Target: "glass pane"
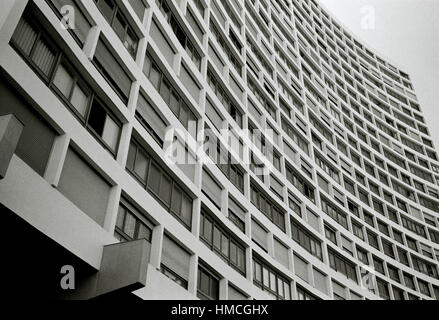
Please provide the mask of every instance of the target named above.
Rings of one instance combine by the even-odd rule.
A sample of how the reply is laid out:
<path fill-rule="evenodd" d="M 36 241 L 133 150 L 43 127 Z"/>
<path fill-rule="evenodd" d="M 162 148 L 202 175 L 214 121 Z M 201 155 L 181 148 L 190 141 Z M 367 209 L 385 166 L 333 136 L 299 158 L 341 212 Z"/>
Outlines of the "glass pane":
<path fill-rule="evenodd" d="M 244 270 L 245 264 L 245 250 L 238 248 L 237 255 L 238 253 L 238 266 L 240 269 Z"/>
<path fill-rule="evenodd" d="M 274 273 L 270 272 L 270 288 L 272 291 L 276 291 L 276 277 Z"/>
<path fill-rule="evenodd" d="M 263 269 L 263 282 L 264 286 L 268 288 L 269 286 L 269 272 L 264 266 Z"/>
<path fill-rule="evenodd" d="M 213 243 L 214 247 L 218 249 L 219 251 L 221 248 L 221 233 L 217 227 L 214 227 L 213 238 Z"/>
<path fill-rule="evenodd" d="M 204 222 L 204 237 L 210 242 L 208 243 L 212 243 L 212 226 L 211 222 L 207 219 L 205 219 Z"/>
<path fill-rule="evenodd" d="M 102 136 L 106 118 L 107 116 L 105 111 L 99 103 L 95 100 L 93 103 L 89 116 L 88 121 L 88 126 L 90 126 L 98 135 Z"/>
<path fill-rule="evenodd" d="M 29 56 L 32 48 L 34 44 L 37 37 L 37 35 L 35 31 L 31 26 L 32 25 L 28 24 L 23 18 L 21 18 L 16 29 L 13 36 L 13 39 L 19 48 L 28 56 Z"/>
<path fill-rule="evenodd" d="M 237 249 L 236 245 L 232 242 L 230 242 L 230 259 L 232 263 L 236 265 L 238 264 L 237 253 Z"/>
<path fill-rule="evenodd" d="M 132 238 L 134 237 L 135 226 L 136 224 L 136 219 L 131 213 L 127 212 L 126 213 L 125 223 L 123 231 L 129 236 Z"/>
<path fill-rule="evenodd" d="M 161 170 L 156 166 L 154 162 L 152 163 L 151 164 L 148 179 L 148 187 L 157 195 L 159 195 L 160 182 L 161 178 Z"/>
<path fill-rule="evenodd" d="M 140 224 L 139 227 L 137 238 L 140 239 L 144 238 L 148 240 L 149 242 L 151 239 L 151 230 L 149 228 L 142 224 Z"/>
<path fill-rule="evenodd" d="M 175 213 L 179 214 L 181 209 L 182 193 L 180 189 L 174 186 L 173 192 L 172 195 L 172 209 Z"/>
<path fill-rule="evenodd" d="M 113 29 L 117 35 L 121 40 L 123 43 L 125 36 L 125 31 L 126 25 L 123 19 L 120 14 L 117 14 L 113 22 Z"/>
<path fill-rule="evenodd" d="M 146 181 L 146 177 L 148 166 L 148 159 L 144 152 L 139 149 L 138 150 L 134 165 L 134 172 L 144 181 Z"/>
<path fill-rule="evenodd" d="M 149 78 L 149 74 L 151 69 L 151 60 L 149 56 L 147 55 L 146 55 L 143 68 L 143 73 L 147 76 L 145 77 Z"/>
<path fill-rule="evenodd" d="M 53 82 L 54 84 L 64 96 L 64 97 L 69 98 L 72 87 L 73 81 L 71 74 L 67 71 L 63 65 L 59 65 L 55 74 L 55 76 Z"/>
<path fill-rule="evenodd" d="M 170 87 L 167 81 L 163 80 L 162 84 L 160 88 L 160 94 L 167 105 L 168 103 L 169 105 L 170 93 Z"/>
<path fill-rule="evenodd" d="M 134 168 L 134 164 L 136 152 L 136 146 L 132 143 L 130 143 L 129 151 L 127 161 L 126 168 L 133 170 Z"/>
<path fill-rule="evenodd" d="M 161 183 L 160 188 L 160 193 L 159 195 L 162 200 L 169 206 L 171 201 L 171 182 L 170 178 L 165 175 L 162 175 Z"/>
<path fill-rule="evenodd" d="M 261 274 L 261 265 L 259 263 L 255 263 L 254 261 L 254 277 L 256 281 L 260 282 L 262 281 Z"/>
<path fill-rule="evenodd" d="M 125 214 L 125 209 L 121 206 L 119 206 L 117 219 L 116 224 L 117 227 L 121 229 L 123 228 L 123 222 Z"/>
<path fill-rule="evenodd" d="M 208 295 L 209 295 L 209 280 L 210 280 L 208 275 L 203 271 L 199 271 L 201 272 L 200 283 L 200 290 L 204 293 Z"/>
<path fill-rule="evenodd" d="M 88 98 L 89 98 L 83 90 L 76 84 L 73 89 L 73 92 L 71 98 L 71 103 L 80 114 L 81 116 L 85 117 L 87 111 L 88 103 Z"/>
<path fill-rule="evenodd" d="M 99 0 L 98 5 L 102 13 L 109 23 L 110 23 L 113 15 L 114 5 L 112 0 Z"/>
<path fill-rule="evenodd" d="M 177 117 L 179 116 L 180 102 L 180 100 L 178 96 L 173 92 L 172 91 L 169 106 L 171 110 L 175 115 Z"/>
<path fill-rule="evenodd" d="M 111 149 L 111 150 L 116 151 L 117 146 L 118 144 L 120 128 L 113 119 L 107 115 L 104 126 L 102 138 L 108 145 Z"/>
<path fill-rule="evenodd" d="M 35 50 L 33 51 L 32 56 L 32 60 L 46 76 L 49 76 L 50 72 L 55 61 L 55 55 L 53 51 L 47 45 L 44 41 L 40 39 L 36 44 Z"/>
<path fill-rule="evenodd" d="M 230 255 L 229 254 L 229 239 L 223 234 L 221 238 L 221 252 L 226 256 Z"/>
<path fill-rule="evenodd" d="M 189 111 L 186 106 L 183 105 L 181 109 L 180 110 L 179 120 L 183 125 L 186 129 L 188 126 L 188 120 L 189 116 L 188 113 Z"/>
<path fill-rule="evenodd" d="M 182 208 L 181 211 L 181 218 L 189 224 L 191 222 L 192 210 L 192 199 L 188 198 L 187 196 L 183 194 Z"/>
<path fill-rule="evenodd" d="M 154 64 L 151 65 L 151 70 L 149 75 L 149 79 L 153 86 L 158 90 L 160 82 L 160 72 Z"/>

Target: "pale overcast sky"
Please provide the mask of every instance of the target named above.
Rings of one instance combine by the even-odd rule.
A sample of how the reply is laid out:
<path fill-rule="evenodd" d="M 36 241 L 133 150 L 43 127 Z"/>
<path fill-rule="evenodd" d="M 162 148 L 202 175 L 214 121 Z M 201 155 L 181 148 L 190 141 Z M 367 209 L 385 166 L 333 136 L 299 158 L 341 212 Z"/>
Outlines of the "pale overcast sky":
<path fill-rule="evenodd" d="M 418 97 L 419 102 L 436 149 L 439 147 L 439 22 L 439 0 L 316 0 L 321 4 L 349 30 L 383 57 L 410 75 Z M 372 6 L 375 11 L 375 29 L 365 30 L 361 28 L 363 6 Z"/>

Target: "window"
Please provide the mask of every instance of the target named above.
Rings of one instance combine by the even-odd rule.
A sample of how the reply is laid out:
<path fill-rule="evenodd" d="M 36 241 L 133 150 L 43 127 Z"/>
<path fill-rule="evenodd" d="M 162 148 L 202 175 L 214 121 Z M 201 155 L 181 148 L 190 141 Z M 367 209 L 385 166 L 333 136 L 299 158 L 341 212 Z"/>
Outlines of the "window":
<path fill-rule="evenodd" d="M 175 35 L 178 40 L 198 70 L 200 69 L 201 65 L 201 57 L 192 42 L 187 36 L 184 30 L 181 26 L 172 12 L 169 7 L 166 0 L 156 0 L 157 3 L 160 10 L 169 24 Z"/>
<path fill-rule="evenodd" d="M 431 296 L 429 287 L 428 283 L 420 279 L 417 279 L 419 288 L 419 291 L 423 294 L 429 296 Z"/>
<path fill-rule="evenodd" d="M 369 262 L 368 255 L 367 251 L 359 247 L 357 247 L 357 254 L 358 260 L 360 260 L 363 264 L 368 265 L 369 265 Z"/>
<path fill-rule="evenodd" d="M 203 167 L 202 184 L 202 191 L 216 207 L 220 210 L 221 210 L 222 197 L 221 196 L 223 188 L 216 181 L 212 176 L 210 173 L 208 173 Z"/>
<path fill-rule="evenodd" d="M 399 261 L 404 264 L 404 265 L 409 266 L 409 262 L 408 255 L 407 251 L 404 250 L 399 247 L 397 249 L 398 253 Z"/>
<path fill-rule="evenodd" d="M 321 203 L 322 211 L 325 213 L 346 229 L 348 229 L 347 215 L 333 204 L 323 197 L 321 197 Z"/>
<path fill-rule="evenodd" d="M 245 233 L 245 210 L 235 201 L 231 198 L 229 196 L 228 206 L 229 214 L 228 218 L 243 232 Z"/>
<path fill-rule="evenodd" d="M 205 267 L 200 264 L 198 266 L 197 296 L 202 300 L 219 300 L 219 278 L 211 272 Z"/>
<path fill-rule="evenodd" d="M 384 299 L 390 299 L 390 295 L 389 290 L 388 283 L 378 278 L 376 280 L 378 288 L 378 292 L 381 298 L 382 297 Z"/>
<path fill-rule="evenodd" d="M 374 256 L 373 259 L 373 263 L 375 270 L 376 270 L 382 274 L 384 275 L 385 274 L 384 269 L 384 262 L 380 259 Z"/>
<path fill-rule="evenodd" d="M 128 23 L 128 21 L 125 17 L 116 3 L 112 0 L 95 0 L 99 9 L 105 18 L 122 42 L 125 48 L 126 48 L 134 59 L 136 54 L 139 40 L 134 31 Z"/>
<path fill-rule="evenodd" d="M 309 155 L 309 146 L 307 140 L 300 135 L 297 130 L 293 128 L 291 124 L 283 117 L 282 118 L 282 122 L 281 124 L 282 128 L 287 134 L 299 147 L 303 151 L 308 155 Z"/>
<path fill-rule="evenodd" d="M 244 194 L 244 173 L 237 164 L 234 164 L 230 152 L 221 146 L 220 138 L 219 140 L 213 133 L 208 133 L 210 134 L 206 134 L 207 141 L 210 143 L 212 137 L 212 147 L 209 146 L 209 155 L 213 161 L 218 167 L 221 171 L 236 188 Z M 216 146 L 214 145 L 216 140 Z"/>
<path fill-rule="evenodd" d="M 150 54 L 147 52 L 144 63 L 143 72 L 145 75 L 160 94 L 167 105 L 180 122 L 188 131 L 193 137 L 196 137 L 197 131 L 197 119 L 194 113 L 190 109 L 186 103 L 171 85 L 170 81 L 160 69 Z"/>
<path fill-rule="evenodd" d="M 104 225 L 105 216 L 107 208 L 111 185 L 85 161 L 80 157 L 78 153 L 70 147 L 67 152 L 57 188 L 60 192 L 80 209 L 101 226 Z"/>
<path fill-rule="evenodd" d="M 68 30 L 81 47 L 83 46 L 86 40 L 88 34 L 92 26 L 85 16 L 82 11 L 78 6 L 76 0 L 45 0 L 53 7 L 55 12 L 59 19 L 63 19 L 63 15 L 62 10 L 63 6 L 68 5 L 72 7 L 75 13 L 75 28 L 68 28 Z M 65 22 L 64 20 L 61 21 Z"/>
<path fill-rule="evenodd" d="M 156 110 L 148 101 L 141 92 L 139 95 L 136 111 L 136 116 L 139 121 L 158 143 L 162 147 L 164 142 L 167 124 L 162 117 Z"/>
<path fill-rule="evenodd" d="M 205 242 L 208 247 L 235 269 L 245 276 L 245 249 L 243 245 L 233 237 L 231 232 L 226 230 L 217 220 L 213 219 L 212 215 L 208 214 L 206 210 L 202 208 L 200 223 L 200 238 Z"/>
<path fill-rule="evenodd" d="M 369 244 L 376 249 L 379 250 L 378 236 L 375 234 L 369 231 L 367 231 L 367 236 Z"/>
<path fill-rule="evenodd" d="M 182 63 L 180 69 L 180 73 L 179 77 L 181 81 L 188 91 L 190 95 L 194 98 L 197 103 L 199 102 L 200 92 L 201 89 L 199 85 L 191 73 L 186 66 Z"/>
<path fill-rule="evenodd" d="M 190 254 L 178 244 L 168 236 L 165 234 L 163 238 L 162 254 L 161 259 L 161 272 L 166 275 L 166 276 L 186 289 L 188 284 L 190 263 Z"/>
<path fill-rule="evenodd" d="M 275 259 L 285 266 L 287 268 L 289 268 L 289 248 L 286 246 L 281 242 L 275 238 L 273 239 L 274 247 L 274 255 Z"/>
<path fill-rule="evenodd" d="M 249 297 L 245 294 L 241 292 L 243 291 L 237 289 L 233 286 L 229 284 L 228 289 L 228 300 L 247 300 L 248 298 Z"/>
<path fill-rule="evenodd" d="M 295 241 L 310 253 L 321 260 L 323 260 L 322 256 L 321 241 L 314 236 L 307 230 L 298 223 L 293 220 L 292 219 L 291 224 L 292 239 Z"/>
<path fill-rule="evenodd" d="M 303 280 L 307 282 L 310 282 L 308 270 L 308 262 L 303 259 L 295 254 L 293 255 L 294 267 L 295 275 L 296 275 Z"/>
<path fill-rule="evenodd" d="M 46 35 L 46 31 L 41 27 L 28 22 L 35 19 L 25 12 L 16 29 L 12 37 L 11 43 L 30 65 L 42 78 L 48 87 L 54 91 L 60 99 L 69 109 L 98 140 L 102 144 L 112 153 L 115 154 L 118 147 L 121 125 L 120 121 L 102 104 L 97 96 L 82 79 L 79 72 L 74 69 L 68 61 L 63 53 L 53 45 L 51 41 Z"/>
<path fill-rule="evenodd" d="M 275 205 L 273 201 L 266 196 L 256 185 L 255 183 L 251 182 L 251 201 L 255 206 L 258 209 L 283 231 L 285 231 L 285 215 L 283 211 Z"/>
<path fill-rule="evenodd" d="M 164 170 L 150 154 L 136 141 L 132 139 L 130 144 L 126 168 L 146 189 L 146 190 L 156 198 L 162 206 L 172 214 L 184 225 L 190 229 L 192 217 L 192 199 L 180 186 L 175 180 L 166 173 L 169 170 Z"/>
<path fill-rule="evenodd" d="M 145 0 L 129 0 L 130 3 L 133 9 L 139 18 L 142 23 L 146 7 L 144 1 Z"/>
<path fill-rule="evenodd" d="M 97 68 L 110 85 L 116 92 L 124 103 L 127 104 L 130 93 L 132 81 L 128 74 L 127 74 L 122 66 L 110 50 L 108 46 L 103 42 L 101 37 L 98 42 L 93 60 L 94 63 Z"/>
<path fill-rule="evenodd" d="M 436 278 L 438 275 L 437 270 L 435 265 L 420 258 L 414 255 L 411 255 L 414 268 L 416 270 L 428 276 Z"/>
<path fill-rule="evenodd" d="M 151 23 L 150 29 L 149 33 L 154 42 L 158 47 L 160 51 L 163 55 L 170 66 L 173 66 L 175 51 L 174 49 L 169 42 L 159 26 L 155 20 L 154 18 Z"/>
<path fill-rule="evenodd" d="M 362 225 L 353 221 L 352 222 L 352 230 L 355 236 L 356 236 L 362 240 L 364 241 L 364 236 L 363 229 Z"/>
<path fill-rule="evenodd" d="M 115 230 L 114 236 L 120 241 L 130 241 L 136 239 L 140 239 L 144 238 L 150 243 L 152 239 L 152 231 L 153 225 L 137 210 L 132 206 L 125 201 L 122 201 L 119 206 Z"/>
<path fill-rule="evenodd" d="M 208 69 L 207 74 L 207 81 L 210 87 L 226 110 L 239 126 L 242 127 L 242 114 L 239 110 L 234 104 L 231 100 L 218 79 L 214 75 L 212 70 Z"/>
<path fill-rule="evenodd" d="M 341 235 L 341 243 L 343 250 L 344 250 L 349 253 L 349 254 L 353 256 L 353 245 L 352 241 L 351 241 L 347 238 L 345 236 Z"/>
<path fill-rule="evenodd" d="M 297 285 L 297 299 L 300 300 L 318 300 L 318 298 L 309 292 L 305 289 Z"/>
<path fill-rule="evenodd" d="M 398 268 L 395 267 L 388 264 L 387 265 L 389 276 L 391 279 L 399 283 L 401 282 L 401 280 L 399 274 Z"/>
<path fill-rule="evenodd" d="M 273 298 L 281 300 L 287 300 L 291 299 L 290 285 L 289 281 L 277 272 L 271 268 L 262 260 L 254 256 L 253 261 L 253 270 L 254 274 L 253 279 L 254 284 L 273 297 Z"/>
<path fill-rule="evenodd" d="M 308 183 L 305 179 L 300 176 L 295 169 L 293 169 L 290 165 L 286 165 L 286 176 L 287 180 L 291 183 L 305 196 L 310 200 L 315 203 L 314 188 L 314 187 Z"/>
<path fill-rule="evenodd" d="M 395 255 L 392 244 L 391 243 L 387 241 L 382 239 L 382 244 L 384 253 L 388 256 L 392 258 L 395 258 Z"/>
<path fill-rule="evenodd" d="M 268 233 L 256 220 L 252 219 L 251 222 L 251 237 L 254 242 L 267 252 L 268 250 Z"/>
<path fill-rule="evenodd" d="M 301 203 L 303 203 L 290 193 L 288 193 L 288 200 L 289 206 L 298 216 L 302 217 L 301 208 Z"/>
<path fill-rule="evenodd" d="M 320 291 L 326 294 L 328 294 L 327 277 L 327 276 L 318 270 L 313 268 L 314 282 L 314 287 L 318 289 Z"/>
<path fill-rule="evenodd" d="M 328 254 L 330 267 L 336 271 L 341 273 L 345 275 L 347 278 L 352 280 L 355 282 L 357 282 L 356 268 L 355 264 L 352 263 L 347 259 L 337 253 L 333 250 L 329 248 L 328 249 Z"/>
<path fill-rule="evenodd" d="M 329 226 L 325 224 L 325 235 L 327 239 L 328 239 L 336 245 L 337 245 L 337 241 L 336 234 L 335 230 L 330 227 Z"/>

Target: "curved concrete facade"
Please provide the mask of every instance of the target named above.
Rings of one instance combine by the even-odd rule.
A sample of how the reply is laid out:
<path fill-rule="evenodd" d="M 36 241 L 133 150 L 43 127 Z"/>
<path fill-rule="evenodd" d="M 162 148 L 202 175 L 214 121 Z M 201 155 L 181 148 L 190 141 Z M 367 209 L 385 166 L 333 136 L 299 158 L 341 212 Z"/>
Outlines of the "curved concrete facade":
<path fill-rule="evenodd" d="M 439 299 L 439 163 L 409 75 L 384 59 L 349 32 L 314 0 L 273 1 L 263 0 L 88 0 L 8 0 L 0 17 L 1 116 L 13 114 L 25 124 L 17 149 L 1 151 L 15 152 L 0 183 L 0 204 L 95 271 L 89 287 L 114 288 L 135 284 L 137 297 L 148 299 Z M 132 245 L 143 255 L 130 262 L 122 248 L 107 245 L 147 238 L 147 251 L 137 242 Z M 109 284 L 113 276 L 101 272 L 125 269 L 113 255 L 127 259 L 126 272 L 142 267 L 141 279 L 121 271 L 121 279 Z M 167 159 L 177 140 L 185 161 L 170 164 Z M 47 159 L 31 148 L 33 138 L 49 151 Z M 93 289 L 85 289 L 73 297 L 91 297 L 99 293 Z M 39 128 L 24 120 L 42 118 Z"/>

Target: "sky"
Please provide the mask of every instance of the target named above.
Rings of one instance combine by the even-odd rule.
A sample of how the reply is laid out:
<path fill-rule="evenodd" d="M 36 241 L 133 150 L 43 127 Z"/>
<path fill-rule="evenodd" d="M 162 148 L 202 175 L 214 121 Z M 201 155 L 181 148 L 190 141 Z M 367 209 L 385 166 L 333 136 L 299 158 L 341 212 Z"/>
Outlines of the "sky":
<path fill-rule="evenodd" d="M 436 150 L 439 148 L 439 0 L 316 0 L 325 8 L 345 27 L 364 44 L 368 45 L 376 53 L 386 60 L 409 74 L 413 84 L 426 122 Z M 374 28 L 368 29 L 363 28 L 365 19 L 365 12 L 374 12 Z"/>

